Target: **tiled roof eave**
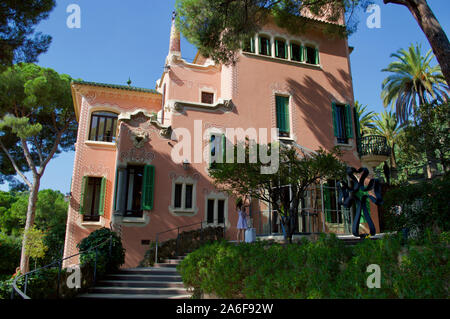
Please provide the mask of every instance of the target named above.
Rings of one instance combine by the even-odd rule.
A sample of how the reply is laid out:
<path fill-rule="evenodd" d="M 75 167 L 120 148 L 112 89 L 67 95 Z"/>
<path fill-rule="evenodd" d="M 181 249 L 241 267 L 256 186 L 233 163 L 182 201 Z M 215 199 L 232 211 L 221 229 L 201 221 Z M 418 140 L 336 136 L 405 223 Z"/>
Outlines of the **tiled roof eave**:
<path fill-rule="evenodd" d="M 160 93 L 153 89 L 149 89 L 130 86 L 124 85 L 108 84 L 104 83 L 92 82 L 85 81 L 73 80 L 72 83 L 73 84 L 85 85 L 90 86 L 100 87 L 116 89 L 131 91 L 141 92 L 148 93 L 156 94 L 160 95 Z"/>

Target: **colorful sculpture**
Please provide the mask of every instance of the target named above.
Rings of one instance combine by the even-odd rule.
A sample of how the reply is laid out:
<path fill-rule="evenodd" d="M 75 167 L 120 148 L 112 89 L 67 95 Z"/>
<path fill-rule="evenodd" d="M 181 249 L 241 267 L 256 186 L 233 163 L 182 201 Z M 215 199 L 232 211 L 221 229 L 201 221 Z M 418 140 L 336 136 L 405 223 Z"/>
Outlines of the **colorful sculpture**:
<path fill-rule="evenodd" d="M 365 180 L 369 174 L 369 169 L 362 167 L 357 170 L 352 167 L 347 167 L 347 174 L 350 180 L 349 184 L 342 181 L 338 183 L 339 199 L 341 204 L 346 208 L 350 208 L 355 202 L 356 206 L 356 212 L 352 227 L 352 232 L 355 237 L 366 237 L 368 234 L 359 234 L 359 229 L 361 214 L 361 210 L 363 211 L 365 219 L 368 224 L 370 231 L 370 235 L 372 236 L 376 234 L 376 230 L 373 222 L 369 214 L 367 206 L 370 200 L 377 205 L 381 205 L 383 202 L 381 194 L 381 187 L 378 179 L 371 179 L 366 187 L 364 183 Z M 357 178 L 354 174 L 357 173 L 362 173 L 359 180 Z M 374 191 L 375 197 L 368 193 L 372 190 Z"/>

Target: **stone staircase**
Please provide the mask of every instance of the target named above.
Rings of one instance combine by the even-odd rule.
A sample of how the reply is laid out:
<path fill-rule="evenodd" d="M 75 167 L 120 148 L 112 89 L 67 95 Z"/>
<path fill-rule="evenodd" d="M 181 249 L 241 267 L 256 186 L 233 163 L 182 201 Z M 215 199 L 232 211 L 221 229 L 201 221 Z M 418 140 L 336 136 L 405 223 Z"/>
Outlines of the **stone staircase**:
<path fill-rule="evenodd" d="M 174 259 L 166 260 L 162 263 L 155 264 L 154 267 L 122 269 L 116 273 L 107 275 L 97 282 L 95 286 L 89 289 L 87 293 L 77 296 L 80 298 L 120 299 L 190 299 L 192 294 L 185 289 L 181 277 L 175 268 L 184 257 L 183 255 Z"/>

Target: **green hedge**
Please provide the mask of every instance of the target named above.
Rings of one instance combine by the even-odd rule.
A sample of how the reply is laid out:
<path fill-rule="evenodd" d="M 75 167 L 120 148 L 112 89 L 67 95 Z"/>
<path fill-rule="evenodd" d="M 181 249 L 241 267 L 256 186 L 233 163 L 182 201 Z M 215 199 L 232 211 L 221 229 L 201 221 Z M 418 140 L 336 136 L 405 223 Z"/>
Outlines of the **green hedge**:
<path fill-rule="evenodd" d="M 114 232 L 107 228 L 103 227 L 103 228 L 98 229 L 91 233 L 78 244 L 77 247 L 82 252 L 80 256 L 80 265 L 89 265 L 94 268 L 95 258 L 96 260 L 96 253 L 95 249 L 88 251 L 90 249 L 94 247 L 99 246 L 97 249 L 97 271 L 100 273 L 112 272 L 117 270 L 125 261 L 125 250 L 122 245 L 120 237 Z M 108 240 L 112 235 L 112 242 L 111 246 Z"/>
<path fill-rule="evenodd" d="M 333 235 L 327 236 L 323 235 L 317 242 L 303 241 L 299 244 L 291 244 L 285 245 L 261 242 L 237 245 L 226 242 L 218 242 L 207 244 L 187 256 L 178 267 L 186 286 L 194 289 L 194 296 L 198 297 L 202 294 L 213 294 L 221 298 L 281 298 L 285 299 L 292 298 L 449 298 L 448 286 L 450 275 L 448 263 L 448 238 L 432 236 L 419 246 L 402 246 L 400 237 L 393 237 L 380 240 L 367 240 L 353 247 L 347 246 Z M 370 273 L 365 271 L 370 264 L 378 264 L 381 269 L 381 288 L 368 289 L 366 282 Z"/>
<path fill-rule="evenodd" d="M 59 294 L 57 297 L 58 268 L 50 268 L 42 269 L 28 276 L 27 290 L 26 294 L 33 299 L 54 299 L 58 297 L 62 299 L 72 298 L 85 291 L 92 286 L 94 277 L 94 269 L 95 251 L 81 253 L 80 258 L 81 282 L 81 288 L 77 289 L 68 288 L 66 283 L 67 279 L 71 274 L 62 269 L 59 288 Z M 105 273 L 118 269 L 120 265 L 124 263 L 125 252 L 120 239 L 117 234 L 106 228 L 102 228 L 93 232 L 87 237 L 83 239 L 77 247 L 83 252 L 106 241 L 112 234 L 111 257 L 109 259 L 109 252 L 110 246 L 108 242 L 98 248 L 96 275 L 97 280 L 102 277 Z M 10 299 L 12 286 L 14 278 L 10 278 L 0 282 L 0 299 Z M 18 288 L 24 291 L 25 278 L 21 277 L 17 284 Z M 15 298 L 20 298 L 17 294 Z"/>
<path fill-rule="evenodd" d="M 28 277 L 27 290 L 26 295 L 33 299 L 56 299 L 57 297 L 63 299 L 70 299 L 81 293 L 86 292 L 88 288 L 92 286 L 94 272 L 92 267 L 88 265 L 80 267 L 81 273 L 81 288 L 76 289 L 68 288 L 66 283 L 67 278 L 72 274 L 63 269 L 62 269 L 60 277 L 59 290 L 59 295 L 57 295 L 58 269 L 54 268 L 43 269 L 29 275 Z M 12 286 L 14 280 L 14 276 L 8 279 L 0 282 L 0 299 L 10 299 Z M 17 283 L 17 287 L 22 291 L 24 291 L 25 277 L 21 277 Z M 15 293 L 15 299 L 20 299 L 22 298 Z"/>
<path fill-rule="evenodd" d="M 395 231 L 399 231 L 403 229 L 408 229 L 419 237 L 425 235 L 425 229 L 432 228 L 436 231 L 450 231 L 450 226 L 448 192 L 450 185 L 450 173 L 432 180 L 421 181 L 414 184 L 405 184 L 392 187 L 385 195 L 383 204 L 384 212 L 385 226 L 388 230 Z M 401 206 L 401 210 L 397 209 Z"/>

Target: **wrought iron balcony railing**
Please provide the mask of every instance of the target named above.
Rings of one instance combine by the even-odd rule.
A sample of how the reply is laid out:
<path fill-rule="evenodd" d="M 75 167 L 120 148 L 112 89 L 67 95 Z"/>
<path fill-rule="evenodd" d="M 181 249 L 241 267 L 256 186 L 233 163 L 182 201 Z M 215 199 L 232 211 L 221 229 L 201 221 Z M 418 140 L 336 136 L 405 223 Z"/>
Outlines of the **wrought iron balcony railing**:
<path fill-rule="evenodd" d="M 361 157 L 369 155 L 374 155 L 391 156 L 391 149 L 387 143 L 386 137 L 378 135 L 368 135 L 360 138 L 358 145 L 358 151 Z"/>

